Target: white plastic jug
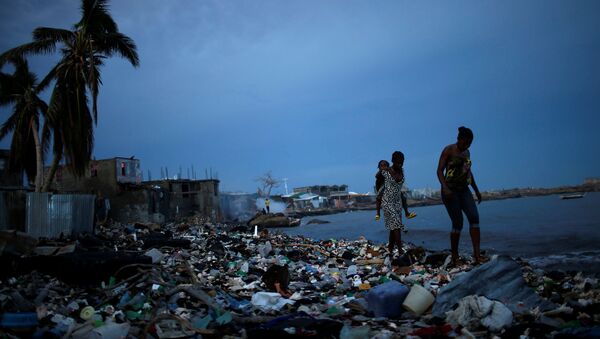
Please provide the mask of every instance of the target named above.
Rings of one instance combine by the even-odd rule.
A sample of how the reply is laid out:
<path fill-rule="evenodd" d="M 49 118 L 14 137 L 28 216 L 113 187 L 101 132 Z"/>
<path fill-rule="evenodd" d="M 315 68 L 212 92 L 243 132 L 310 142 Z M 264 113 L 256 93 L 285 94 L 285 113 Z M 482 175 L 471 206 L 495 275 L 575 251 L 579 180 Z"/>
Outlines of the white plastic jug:
<path fill-rule="evenodd" d="M 405 309 L 417 315 L 420 315 L 428 309 L 434 302 L 435 298 L 428 290 L 421 286 L 415 283 L 411 288 L 409 293 L 404 301 L 402 305 Z"/>

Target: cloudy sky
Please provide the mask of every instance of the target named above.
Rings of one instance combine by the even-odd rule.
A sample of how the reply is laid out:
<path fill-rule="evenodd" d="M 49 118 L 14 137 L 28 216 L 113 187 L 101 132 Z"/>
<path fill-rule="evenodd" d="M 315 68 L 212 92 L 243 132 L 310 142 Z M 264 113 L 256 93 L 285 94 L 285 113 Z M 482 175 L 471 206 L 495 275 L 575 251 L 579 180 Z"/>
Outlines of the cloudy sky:
<path fill-rule="evenodd" d="M 409 187 L 438 187 L 435 171 L 442 147 L 455 141 L 458 126 L 471 127 L 476 135 L 471 150 L 475 174 L 481 189 L 578 184 L 587 177 L 600 176 L 600 2 L 596 1 L 251 1 L 118 0 L 111 3 L 111 12 L 121 31 L 137 42 L 141 65 L 136 69 L 118 57 L 108 61 L 102 70 L 103 84 L 99 100 L 99 120 L 95 134 L 95 158 L 133 155 L 141 160 L 144 176 L 156 179 L 164 166 L 172 177 L 181 168 L 185 178 L 192 165 L 200 178 L 207 168 L 218 174 L 224 191 L 255 191 L 255 178 L 268 171 L 278 178 L 288 178 L 289 187 L 317 184 L 348 184 L 353 192 L 372 191 L 377 160 L 388 159 L 394 150 L 402 150 L 406 156 L 405 170 Z M 41 26 L 69 28 L 80 19 L 78 0 L 0 1 L 0 52 L 31 40 L 32 29 Z M 56 56 L 31 57 L 31 66 L 42 78 L 56 60 Z M 6 119 L 8 108 L 0 110 L 0 123 Z M 9 140 L 2 140 L 0 147 L 8 148 Z"/>

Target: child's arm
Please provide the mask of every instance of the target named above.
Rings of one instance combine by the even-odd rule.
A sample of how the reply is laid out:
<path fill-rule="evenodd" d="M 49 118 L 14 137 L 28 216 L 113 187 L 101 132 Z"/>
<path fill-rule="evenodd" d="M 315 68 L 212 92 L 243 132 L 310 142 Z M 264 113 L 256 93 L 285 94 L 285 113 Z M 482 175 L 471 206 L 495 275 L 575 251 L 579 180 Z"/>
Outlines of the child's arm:
<path fill-rule="evenodd" d="M 383 192 L 383 185 L 382 185 L 377 192 L 376 201 L 376 220 L 379 220 L 380 212 L 381 208 L 381 204 Z"/>
<path fill-rule="evenodd" d="M 408 209 L 407 199 L 406 196 L 405 192 L 402 191 L 401 194 L 401 198 L 402 206 L 405 212 L 405 213 L 407 217 L 410 213 Z"/>

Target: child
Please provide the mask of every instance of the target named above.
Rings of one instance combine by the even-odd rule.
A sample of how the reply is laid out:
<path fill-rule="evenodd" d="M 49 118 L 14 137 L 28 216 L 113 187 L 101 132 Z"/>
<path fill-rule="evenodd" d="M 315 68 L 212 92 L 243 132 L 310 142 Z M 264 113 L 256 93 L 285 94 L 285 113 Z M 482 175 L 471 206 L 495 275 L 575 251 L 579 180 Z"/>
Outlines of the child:
<path fill-rule="evenodd" d="M 377 222 L 380 218 L 381 202 L 383 192 L 384 181 L 385 183 L 384 177 L 382 173 L 383 170 L 389 170 L 389 162 L 385 160 L 380 160 L 378 164 L 378 168 L 379 170 L 376 175 L 376 179 L 375 188 L 377 196 L 376 199 L 376 214 L 375 219 Z M 402 192 L 401 195 L 402 206 L 405 212 L 406 217 L 409 219 L 416 217 L 416 213 L 412 212 L 409 212 L 406 197 L 404 192 Z"/>
<path fill-rule="evenodd" d="M 376 181 L 375 185 L 376 195 L 376 214 L 375 219 L 377 222 L 380 218 L 381 202 L 383 190 L 384 182 L 384 177 L 381 171 L 389 169 L 389 162 L 385 160 L 380 160 L 378 164 L 378 171 L 376 175 Z"/>

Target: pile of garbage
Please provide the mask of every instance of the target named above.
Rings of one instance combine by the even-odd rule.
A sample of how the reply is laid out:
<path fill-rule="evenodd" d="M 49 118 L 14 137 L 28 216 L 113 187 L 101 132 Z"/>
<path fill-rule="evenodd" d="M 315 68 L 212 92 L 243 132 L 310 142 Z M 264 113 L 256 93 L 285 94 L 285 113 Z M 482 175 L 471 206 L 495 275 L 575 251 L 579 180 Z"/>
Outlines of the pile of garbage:
<path fill-rule="evenodd" d="M 600 337 L 600 291 L 597 278 L 583 276 L 580 272 L 544 271 L 532 267 L 525 261 L 497 255 L 485 264 L 451 267 L 449 252 L 433 252 L 406 243 L 403 256 L 387 257 L 385 247 L 362 238 L 354 241 L 339 239 L 316 241 L 240 225 L 213 224 L 200 218 L 192 218 L 184 222 L 163 225 L 151 224 L 114 225 L 97 230 L 96 234 L 70 239 L 37 240 L 17 232 L 0 232 L 0 336 L 8 338 L 32 337 L 37 338 L 260 338 L 265 336 L 283 338 L 305 337 L 322 338 L 427 338 L 442 337 L 481 338 Z"/>

